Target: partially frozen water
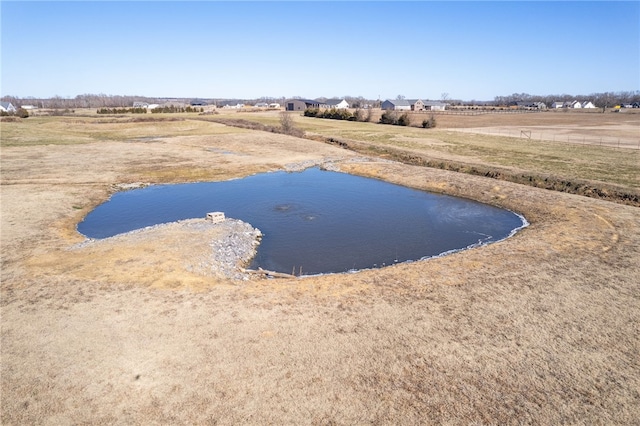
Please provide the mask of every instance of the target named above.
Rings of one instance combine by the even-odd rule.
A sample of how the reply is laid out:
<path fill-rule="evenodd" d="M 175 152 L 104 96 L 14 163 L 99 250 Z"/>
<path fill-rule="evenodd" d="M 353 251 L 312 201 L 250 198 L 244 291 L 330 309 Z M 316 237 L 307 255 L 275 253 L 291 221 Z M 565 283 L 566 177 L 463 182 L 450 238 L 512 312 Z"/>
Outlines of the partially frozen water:
<path fill-rule="evenodd" d="M 190 218 L 204 218 L 207 212 L 222 211 L 228 217 L 240 219 L 261 230 L 264 236 L 251 267 L 287 273 L 319 274 L 380 267 L 396 263 L 436 256 L 449 252 L 501 240 L 526 225 L 526 220 L 512 212 L 470 200 L 419 191 L 377 180 L 341 173 L 325 171 L 316 168 L 298 172 L 274 172 L 223 182 L 159 185 L 117 193 L 89 214 L 78 226 L 78 231 L 90 238 L 104 238 L 148 226 Z"/>

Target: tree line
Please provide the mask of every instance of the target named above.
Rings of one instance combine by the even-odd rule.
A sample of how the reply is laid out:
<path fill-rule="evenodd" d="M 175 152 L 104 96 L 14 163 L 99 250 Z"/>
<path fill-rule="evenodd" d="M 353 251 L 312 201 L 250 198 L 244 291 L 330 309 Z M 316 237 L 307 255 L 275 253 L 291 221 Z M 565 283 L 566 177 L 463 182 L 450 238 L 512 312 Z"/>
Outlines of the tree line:
<path fill-rule="evenodd" d="M 185 107 L 178 107 L 171 105 L 167 106 L 157 107 L 149 110 L 152 113 L 195 113 L 204 112 L 204 108 L 193 107 L 189 106 Z M 133 108 L 101 108 L 97 110 L 97 114 L 124 114 L 128 113 L 137 114 L 145 114 L 148 112 L 148 108 L 137 107 Z"/>
<path fill-rule="evenodd" d="M 549 107 L 554 102 L 563 102 L 576 100 L 585 101 L 591 101 L 597 107 L 603 108 L 612 107 L 616 105 L 629 104 L 636 102 L 640 102 L 640 91 L 622 91 L 618 92 L 612 92 L 594 93 L 587 95 L 572 95 L 566 94 L 544 95 L 532 95 L 525 93 L 516 93 L 504 96 L 495 96 L 493 104 L 497 106 L 508 105 L 517 102 L 544 102 Z"/>
<path fill-rule="evenodd" d="M 303 115 L 307 117 L 364 122 L 372 122 L 372 109 L 367 109 L 365 114 L 362 109 L 356 108 L 353 113 L 346 109 L 338 109 L 334 108 L 323 110 L 316 108 L 308 108 L 304 111 Z M 386 110 L 381 116 L 378 122 L 381 124 L 386 124 L 404 126 L 411 126 L 411 116 L 407 112 L 400 114 L 396 111 L 390 110 Z M 436 127 L 436 122 L 435 115 L 431 114 L 430 118 L 422 120 L 422 128 L 432 128 Z"/>
<path fill-rule="evenodd" d="M 32 105 L 38 108 L 55 109 L 96 108 L 130 108 L 134 102 L 144 102 L 150 104 L 161 104 L 169 102 L 188 104 L 193 98 L 165 98 L 138 96 L 129 96 L 98 94 L 84 94 L 69 98 L 55 96 L 47 98 L 7 96 L 1 97 L 2 101 L 10 102 L 15 106 Z M 533 95 L 526 93 L 514 93 L 510 95 L 495 96 L 492 101 L 462 100 L 452 99 L 448 93 L 443 93 L 440 100 L 445 101 L 452 105 L 465 106 L 482 105 L 505 106 L 517 101 L 532 102 L 543 102 L 549 106 L 555 101 L 560 102 L 576 100 L 588 100 L 598 107 L 612 107 L 616 105 L 640 102 L 640 91 L 628 91 L 606 92 L 574 95 L 568 94 Z M 361 96 L 343 96 L 342 98 L 348 101 L 352 108 L 380 107 L 380 100 L 368 99 Z M 232 103 L 241 103 L 250 104 L 258 102 L 280 102 L 286 98 L 262 97 L 255 99 L 242 99 L 232 100 Z M 222 104 L 230 101 L 227 99 L 220 99 L 208 101 L 212 104 Z M 318 100 L 324 100 L 329 98 L 318 98 Z"/>

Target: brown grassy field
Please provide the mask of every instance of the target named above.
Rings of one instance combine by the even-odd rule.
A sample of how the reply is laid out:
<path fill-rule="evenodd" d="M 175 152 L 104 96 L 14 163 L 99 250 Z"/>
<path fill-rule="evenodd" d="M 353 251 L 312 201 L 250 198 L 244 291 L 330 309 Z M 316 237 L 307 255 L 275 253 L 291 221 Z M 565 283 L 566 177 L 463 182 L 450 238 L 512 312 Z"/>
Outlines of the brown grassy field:
<path fill-rule="evenodd" d="M 600 146 L 578 147 L 490 135 L 476 135 L 442 128 L 427 130 L 294 117 L 309 134 L 362 143 L 360 152 L 312 140 L 224 126 L 200 116 L 179 115 L 170 120 L 131 121 L 130 117 L 37 117 L 1 124 L 0 234 L 1 238 L 1 424 L 549 424 L 635 424 L 640 416 L 640 209 L 632 206 L 475 175 L 390 161 L 389 148 L 438 160 L 611 185 L 632 192 L 640 189 L 638 151 Z M 265 171 L 326 163 L 343 171 L 373 177 L 416 188 L 467 197 L 516 211 L 527 217 L 530 226 L 506 241 L 440 258 L 355 273 L 293 279 L 230 280 L 188 267 L 195 257 L 216 255 L 207 251 L 210 236 L 165 228 L 85 246 L 74 225 L 121 184 L 221 180 Z M 242 114 L 243 118 L 277 125 L 277 114 Z M 510 118 L 490 117 L 492 127 L 529 125 Z M 459 127 L 481 127 L 460 117 Z"/>

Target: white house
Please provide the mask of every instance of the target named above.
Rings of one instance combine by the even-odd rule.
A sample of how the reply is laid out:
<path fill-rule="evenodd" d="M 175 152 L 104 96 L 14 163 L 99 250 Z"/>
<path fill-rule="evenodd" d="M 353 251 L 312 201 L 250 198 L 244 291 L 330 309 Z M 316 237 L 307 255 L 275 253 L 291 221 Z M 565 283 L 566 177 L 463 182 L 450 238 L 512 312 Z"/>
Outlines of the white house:
<path fill-rule="evenodd" d="M 385 100 L 381 105 L 381 109 L 386 110 L 402 110 L 407 111 L 411 110 L 411 105 L 408 100 L 401 99 L 403 100 Z"/>
<path fill-rule="evenodd" d="M 597 107 L 590 101 L 585 101 L 587 102 L 582 103 L 582 108 L 587 108 L 592 109 Z"/>
<path fill-rule="evenodd" d="M 564 108 L 578 109 L 582 108 L 582 106 L 580 102 L 576 100 L 572 101 L 570 101 L 564 102 L 563 107 Z"/>
<path fill-rule="evenodd" d="M 255 104 L 254 107 L 259 108 L 268 108 L 269 104 L 264 102 L 259 102 Z"/>
<path fill-rule="evenodd" d="M 562 102 L 554 101 L 551 106 L 551 108 L 556 109 L 563 108 L 564 104 L 564 102 Z"/>
<path fill-rule="evenodd" d="M 343 100 L 337 99 L 330 99 L 325 102 L 328 108 L 342 109 L 346 109 L 349 108 L 349 104 L 346 100 L 342 99 Z"/>
<path fill-rule="evenodd" d="M 14 105 L 10 102 L 0 102 L 0 112 L 11 113 L 15 113 L 17 110 Z"/>

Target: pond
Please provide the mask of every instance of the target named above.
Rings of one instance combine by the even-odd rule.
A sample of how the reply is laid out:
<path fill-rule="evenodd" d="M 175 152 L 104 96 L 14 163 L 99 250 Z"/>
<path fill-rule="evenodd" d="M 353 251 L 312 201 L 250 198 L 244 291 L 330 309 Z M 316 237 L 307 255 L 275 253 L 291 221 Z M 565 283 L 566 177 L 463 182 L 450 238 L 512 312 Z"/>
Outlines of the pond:
<path fill-rule="evenodd" d="M 90 213 L 78 226 L 78 231 L 89 238 L 103 238 L 145 227 L 190 218 L 204 218 L 207 212 L 222 211 L 228 217 L 240 219 L 261 230 L 264 236 L 250 267 L 288 273 L 301 271 L 304 275 L 342 272 L 372 268 L 432 257 L 505 239 L 527 225 L 526 220 L 513 212 L 466 199 L 420 191 L 374 179 L 312 168 L 301 172 L 273 172 L 222 182 L 158 185 L 117 193 Z"/>

